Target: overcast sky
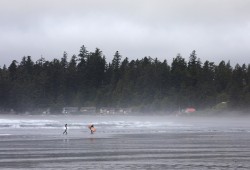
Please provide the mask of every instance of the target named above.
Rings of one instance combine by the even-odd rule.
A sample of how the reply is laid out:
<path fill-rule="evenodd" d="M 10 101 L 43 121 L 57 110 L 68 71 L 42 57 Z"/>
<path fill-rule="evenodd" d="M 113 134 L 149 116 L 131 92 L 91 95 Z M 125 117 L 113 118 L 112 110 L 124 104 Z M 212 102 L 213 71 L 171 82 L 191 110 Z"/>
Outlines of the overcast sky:
<path fill-rule="evenodd" d="M 230 61 L 233 66 L 237 63 L 250 63 L 250 0 L 0 0 L 0 64 L 1 68 L 5 63 L 8 67 L 12 60 L 21 61 L 21 57 L 30 55 L 34 61 L 38 60 L 41 56 L 50 61 L 55 58 L 60 59 L 66 50 L 70 59 L 73 54 L 78 54 L 81 46 L 85 45 L 88 51 L 94 51 L 96 47 L 102 50 L 108 61 L 111 61 L 116 50 L 118 50 L 124 58 L 127 57 L 131 60 L 147 56 L 156 57 L 162 61 L 167 58 L 168 63 L 171 63 L 173 58 L 179 53 L 188 60 L 190 53 L 195 49 L 197 53 L 197 57 L 203 62 L 207 60 L 217 63 L 223 60 Z"/>

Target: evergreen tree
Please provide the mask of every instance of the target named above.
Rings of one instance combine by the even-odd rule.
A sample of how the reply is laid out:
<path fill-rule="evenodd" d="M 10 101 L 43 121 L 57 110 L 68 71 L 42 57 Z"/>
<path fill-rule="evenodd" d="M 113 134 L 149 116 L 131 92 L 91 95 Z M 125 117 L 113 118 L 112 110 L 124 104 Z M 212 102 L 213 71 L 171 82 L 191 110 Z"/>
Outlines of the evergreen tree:
<path fill-rule="evenodd" d="M 91 106 L 102 107 L 106 106 L 111 107 L 128 107 L 132 108 L 136 111 L 176 111 L 183 108 L 190 107 L 201 109 L 213 108 L 222 102 L 227 102 L 230 109 L 246 110 L 250 108 L 250 65 L 237 65 L 233 68 L 229 62 L 221 61 L 217 66 L 214 62 L 205 61 L 203 66 L 195 51 L 192 52 L 187 63 L 179 53 L 168 66 L 167 59 L 162 62 L 156 58 L 146 57 L 129 61 L 127 57 L 121 62 L 122 57 L 118 51 L 114 54 L 112 61 L 107 63 L 106 59 L 101 50 L 97 48 L 94 52 L 88 52 L 85 46 L 81 46 L 78 56 L 73 55 L 68 63 L 67 59 L 68 55 L 65 51 L 61 59 L 53 59 L 51 62 L 41 58 L 34 63 L 30 56 L 24 56 L 20 63 L 14 59 L 8 68 L 4 65 L 0 70 L 0 111 L 9 111 L 13 109 L 18 112 L 23 112 L 49 108 L 54 112 L 61 112 L 62 107 L 71 106 Z"/>
<path fill-rule="evenodd" d="M 120 78 L 120 71 L 119 67 L 120 69 L 120 64 L 122 56 L 120 55 L 118 51 L 117 50 L 112 61 L 112 69 L 113 71 L 112 76 L 112 80 L 113 84 L 116 84 Z"/>
<path fill-rule="evenodd" d="M 185 82 L 187 79 L 187 64 L 184 58 L 179 54 L 178 54 L 176 58 L 174 58 L 172 63 L 171 66 L 171 77 L 172 87 L 177 88 L 175 89 L 179 89 L 183 86 L 185 86 L 186 82 Z"/>
<path fill-rule="evenodd" d="M 210 108 L 216 105 L 216 95 L 215 78 L 215 65 L 213 62 L 205 61 L 205 62 L 202 69 L 200 80 L 200 89 L 198 96 L 199 94 L 200 98 L 199 105 L 204 108 Z"/>

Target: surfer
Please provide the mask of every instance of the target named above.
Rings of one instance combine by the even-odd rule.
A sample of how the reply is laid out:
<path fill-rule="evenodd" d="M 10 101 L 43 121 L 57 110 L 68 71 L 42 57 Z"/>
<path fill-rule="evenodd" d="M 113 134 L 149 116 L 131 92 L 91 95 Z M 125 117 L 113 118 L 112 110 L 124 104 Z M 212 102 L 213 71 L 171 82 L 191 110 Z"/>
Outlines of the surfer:
<path fill-rule="evenodd" d="M 94 125 L 92 123 L 89 127 L 89 128 L 91 132 L 92 135 L 94 131 Z"/>
<path fill-rule="evenodd" d="M 65 124 L 65 131 L 62 133 L 65 134 L 67 135 L 67 124 Z"/>

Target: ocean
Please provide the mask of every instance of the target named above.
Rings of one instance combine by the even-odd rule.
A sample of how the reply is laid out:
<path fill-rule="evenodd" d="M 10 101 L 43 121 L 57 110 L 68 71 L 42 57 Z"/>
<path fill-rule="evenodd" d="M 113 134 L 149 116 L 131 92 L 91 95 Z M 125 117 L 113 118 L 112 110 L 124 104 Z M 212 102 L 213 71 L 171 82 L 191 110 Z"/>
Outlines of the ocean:
<path fill-rule="evenodd" d="M 129 169 L 193 169 L 191 170 L 222 169 L 250 169 L 250 125 L 247 117 L 214 118 L 208 117 L 182 117 L 160 116 L 98 115 L 14 115 L 0 115 L 0 169 L 86 169 L 114 169 L 118 170 Z M 93 135 L 88 128 L 88 124 L 93 124 L 97 130 Z M 63 136 L 64 126 L 67 122 L 68 126 L 68 134 Z"/>

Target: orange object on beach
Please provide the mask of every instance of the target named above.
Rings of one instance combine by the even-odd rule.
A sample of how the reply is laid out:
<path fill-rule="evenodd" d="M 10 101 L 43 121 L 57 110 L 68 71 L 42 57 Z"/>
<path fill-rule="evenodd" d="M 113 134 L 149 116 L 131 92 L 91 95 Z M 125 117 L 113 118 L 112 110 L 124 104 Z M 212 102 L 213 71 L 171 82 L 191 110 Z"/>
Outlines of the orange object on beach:
<path fill-rule="evenodd" d="M 196 111 L 196 109 L 194 108 L 186 108 L 185 112 L 188 113 L 192 113 Z"/>

